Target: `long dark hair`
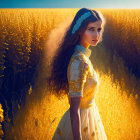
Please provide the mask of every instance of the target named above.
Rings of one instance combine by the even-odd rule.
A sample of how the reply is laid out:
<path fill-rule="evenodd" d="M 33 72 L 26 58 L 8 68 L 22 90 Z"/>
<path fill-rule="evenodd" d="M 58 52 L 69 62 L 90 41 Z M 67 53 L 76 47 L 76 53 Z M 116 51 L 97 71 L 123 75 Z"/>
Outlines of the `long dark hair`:
<path fill-rule="evenodd" d="M 75 45 L 79 43 L 80 39 L 80 34 L 82 35 L 86 29 L 87 25 L 91 22 L 96 22 L 94 21 L 101 20 L 103 24 L 105 20 L 102 14 L 98 11 L 93 10 L 88 8 L 81 8 L 76 14 L 72 22 L 68 28 L 66 32 L 63 40 L 59 46 L 53 58 L 52 65 L 51 64 L 52 68 L 51 73 L 49 78 L 47 78 L 48 88 L 53 94 L 58 93 L 55 95 L 59 95 L 59 93 L 64 93 L 64 94 L 68 93 L 68 85 L 67 72 L 67 68 L 71 57 L 74 52 L 74 49 Z M 77 20 L 80 16 L 89 11 L 92 13 L 91 15 L 84 20 L 83 21 L 80 26 L 78 30 L 73 34 L 72 33 L 73 26 L 74 26 Z M 100 41 L 102 41 L 102 37 L 101 35 Z M 103 31 L 103 29 L 101 32 L 102 35 Z"/>

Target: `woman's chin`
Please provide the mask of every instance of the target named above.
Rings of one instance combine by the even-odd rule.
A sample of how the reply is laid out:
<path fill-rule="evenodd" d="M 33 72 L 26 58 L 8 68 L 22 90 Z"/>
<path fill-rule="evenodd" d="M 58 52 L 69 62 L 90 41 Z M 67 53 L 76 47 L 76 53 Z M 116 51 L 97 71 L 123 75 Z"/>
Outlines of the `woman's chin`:
<path fill-rule="evenodd" d="M 91 46 L 96 46 L 98 44 L 96 43 L 92 43 Z"/>

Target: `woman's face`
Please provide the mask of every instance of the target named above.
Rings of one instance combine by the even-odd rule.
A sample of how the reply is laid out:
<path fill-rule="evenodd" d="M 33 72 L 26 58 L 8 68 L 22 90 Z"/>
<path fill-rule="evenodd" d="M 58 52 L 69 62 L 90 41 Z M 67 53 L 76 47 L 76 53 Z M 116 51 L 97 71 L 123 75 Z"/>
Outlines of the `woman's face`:
<path fill-rule="evenodd" d="M 102 21 L 100 20 L 99 20 L 95 22 L 90 22 L 87 27 L 83 35 L 82 36 L 81 40 L 82 44 L 85 44 L 85 46 L 90 46 L 88 45 L 95 46 L 96 46 L 99 41 L 99 40 L 101 36 L 102 25 Z"/>

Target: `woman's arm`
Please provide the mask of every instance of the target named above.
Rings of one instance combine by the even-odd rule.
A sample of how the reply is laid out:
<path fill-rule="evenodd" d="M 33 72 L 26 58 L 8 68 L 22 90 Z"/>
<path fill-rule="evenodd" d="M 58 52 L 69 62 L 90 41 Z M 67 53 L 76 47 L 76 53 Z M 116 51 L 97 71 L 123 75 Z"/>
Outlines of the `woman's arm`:
<path fill-rule="evenodd" d="M 80 58 L 78 57 L 76 58 L 72 58 L 70 63 L 68 67 L 68 74 L 67 72 L 68 77 L 69 91 L 68 93 L 70 106 L 70 114 L 72 130 L 74 138 L 74 140 L 78 140 L 82 139 L 81 130 L 81 128 L 80 105 L 81 98 L 83 97 L 83 91 L 84 83 L 86 82 L 86 78 L 89 70 L 89 67 L 87 63 Z"/>
<path fill-rule="evenodd" d="M 80 102 L 80 98 L 82 97 L 71 97 L 70 100 L 70 114 L 71 122 L 72 130 L 74 138 L 74 140 L 81 140 L 81 129 L 79 128 L 81 128 L 80 113 L 80 107 L 79 109 Z"/>

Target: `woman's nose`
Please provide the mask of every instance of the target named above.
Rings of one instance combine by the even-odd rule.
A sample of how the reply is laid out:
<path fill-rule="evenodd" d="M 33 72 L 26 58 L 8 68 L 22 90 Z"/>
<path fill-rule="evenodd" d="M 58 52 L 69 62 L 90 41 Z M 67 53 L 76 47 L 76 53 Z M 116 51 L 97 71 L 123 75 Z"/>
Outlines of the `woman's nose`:
<path fill-rule="evenodd" d="M 100 34 L 98 31 L 96 33 L 95 31 L 94 38 L 98 38 Z"/>
<path fill-rule="evenodd" d="M 97 30 L 96 32 L 96 36 L 99 36 L 99 32 Z"/>

